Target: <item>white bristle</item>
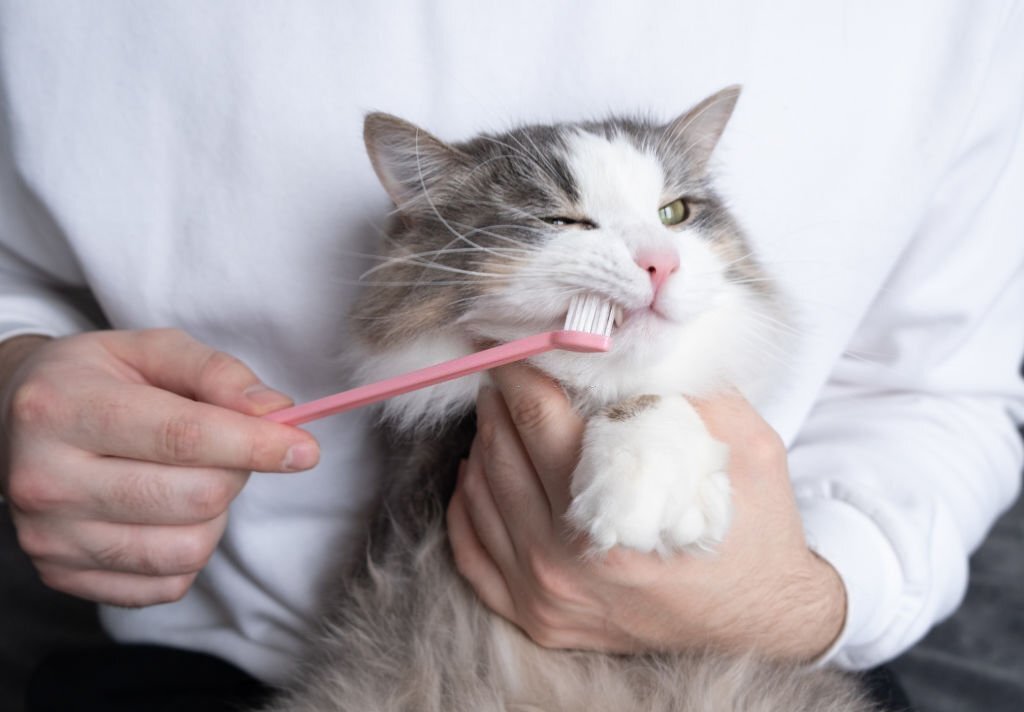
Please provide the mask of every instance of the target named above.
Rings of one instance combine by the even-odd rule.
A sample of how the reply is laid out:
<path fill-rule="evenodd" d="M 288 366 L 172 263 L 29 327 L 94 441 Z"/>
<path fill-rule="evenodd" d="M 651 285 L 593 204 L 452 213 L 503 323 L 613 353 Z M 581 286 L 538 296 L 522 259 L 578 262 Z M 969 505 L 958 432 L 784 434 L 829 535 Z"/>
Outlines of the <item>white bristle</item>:
<path fill-rule="evenodd" d="M 613 304 L 595 295 L 588 294 L 586 295 L 575 295 L 571 298 L 564 326 L 565 330 L 586 332 L 610 336 L 615 319 L 615 308 Z"/>

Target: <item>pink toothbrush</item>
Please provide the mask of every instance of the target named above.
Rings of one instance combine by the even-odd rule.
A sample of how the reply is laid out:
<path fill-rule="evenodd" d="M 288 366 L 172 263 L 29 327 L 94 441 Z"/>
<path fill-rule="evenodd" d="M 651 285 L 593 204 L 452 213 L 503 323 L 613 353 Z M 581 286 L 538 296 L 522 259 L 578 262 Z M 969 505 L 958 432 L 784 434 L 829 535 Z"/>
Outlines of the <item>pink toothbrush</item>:
<path fill-rule="evenodd" d="M 278 422 L 293 425 L 297 425 L 390 398 L 404 393 L 519 360 L 555 349 L 586 353 L 608 351 L 611 345 L 610 333 L 618 311 L 609 303 L 593 295 L 572 297 L 563 330 L 541 333 L 506 343 L 472 354 L 271 413 L 263 417 Z"/>

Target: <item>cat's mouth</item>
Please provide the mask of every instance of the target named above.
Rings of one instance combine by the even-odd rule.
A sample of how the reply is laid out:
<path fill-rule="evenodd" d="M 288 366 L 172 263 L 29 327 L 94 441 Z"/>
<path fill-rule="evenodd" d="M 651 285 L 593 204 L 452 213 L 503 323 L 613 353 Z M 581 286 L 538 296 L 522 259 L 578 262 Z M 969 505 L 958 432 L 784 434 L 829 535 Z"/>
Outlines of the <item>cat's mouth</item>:
<path fill-rule="evenodd" d="M 620 328 L 624 325 L 632 323 L 638 323 L 651 320 L 665 322 L 670 322 L 674 321 L 671 316 L 663 311 L 655 302 L 646 306 L 626 309 L 617 306 L 614 324 L 616 329 Z"/>

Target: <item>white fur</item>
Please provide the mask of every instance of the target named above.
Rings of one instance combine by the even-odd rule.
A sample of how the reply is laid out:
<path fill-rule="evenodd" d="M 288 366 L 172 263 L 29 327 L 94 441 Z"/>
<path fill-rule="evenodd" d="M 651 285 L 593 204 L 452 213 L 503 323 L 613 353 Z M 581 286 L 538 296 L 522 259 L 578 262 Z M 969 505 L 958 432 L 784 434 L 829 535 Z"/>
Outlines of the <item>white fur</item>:
<path fill-rule="evenodd" d="M 364 349 L 356 351 L 353 355 L 357 383 L 371 383 L 470 354 L 476 350 L 468 338 L 452 333 L 439 333 L 418 337 L 384 352 L 372 352 Z M 398 396 L 384 402 L 382 413 L 384 419 L 392 422 L 403 431 L 408 431 L 429 428 L 453 415 L 463 412 L 474 402 L 485 375 L 477 373 Z"/>
<path fill-rule="evenodd" d="M 642 224 L 662 228 L 658 215 L 658 208 L 670 199 L 663 195 L 665 180 L 664 171 L 660 162 L 655 156 L 639 151 L 631 142 L 622 137 L 611 140 L 581 130 L 572 137 L 569 146 L 569 164 L 575 178 L 585 215 L 602 227 L 618 230 L 621 226 Z M 623 235 L 623 239 L 630 240 L 629 235 Z"/>
<path fill-rule="evenodd" d="M 613 420 L 601 415 L 590 419 L 587 425 L 582 455 L 571 481 L 573 500 L 568 515 L 573 527 L 588 534 L 595 550 L 602 551 L 621 545 L 645 552 L 669 553 L 689 548 L 707 549 L 721 541 L 731 518 L 730 489 L 726 472 L 727 448 L 712 438 L 690 403 L 681 396 L 663 397 L 654 406 L 626 420 Z"/>
<path fill-rule="evenodd" d="M 592 291 L 626 309 L 626 321 L 613 332 L 613 349 L 607 354 L 544 353 L 531 361 L 567 386 L 581 412 L 591 416 L 603 406 L 645 393 L 664 396 L 659 406 L 623 423 L 596 417 L 589 424 L 582 458 L 573 480 L 572 521 L 603 550 L 619 544 L 645 551 L 708 547 L 723 538 L 730 511 L 724 447 L 713 440 L 682 395 L 701 396 L 734 386 L 751 398 L 774 371 L 764 363 L 778 358 L 775 331 L 758 311 L 764 307 L 748 289 L 728 282 L 723 261 L 702 235 L 687 227 L 671 228 L 660 223 L 658 207 L 680 196 L 664 194 L 665 177 L 659 160 L 624 139 L 609 140 L 581 131 L 570 138 L 567 160 L 580 190 L 582 211 L 597 228 L 560 230 L 549 239 L 510 283 L 502 283 L 479 299 L 450 333 L 420 337 L 386 353 L 367 356 L 359 372 L 368 381 L 469 353 L 474 347 L 465 332 L 480 340 L 506 341 L 561 326 L 571 294 Z M 482 377 L 471 376 L 390 400 L 383 413 L 403 429 L 428 427 L 472 407 Z M 634 261 L 641 250 L 676 251 L 681 266 L 655 292 L 648 272 Z"/>
<path fill-rule="evenodd" d="M 658 206 L 678 196 L 663 196 L 664 175 L 658 160 L 623 139 L 609 140 L 581 131 L 571 140 L 568 161 L 580 189 L 583 211 L 599 225 L 595 230 L 566 230 L 552 237 L 514 279 L 481 297 L 456 326 L 481 340 L 505 341 L 561 327 L 571 294 L 591 291 L 627 309 L 627 321 L 614 332 L 611 353 L 594 355 L 554 352 L 533 358 L 533 363 L 570 387 L 581 397 L 578 403 L 584 411 L 643 393 L 703 395 L 728 385 L 738 387 L 750 397 L 759 386 L 752 377 L 766 372 L 765 367 L 750 362 L 764 354 L 777 359 L 774 330 L 765 325 L 749 292 L 726 281 L 722 260 L 694 230 L 666 228 L 657 217 Z M 454 330 L 451 334 L 422 337 L 388 352 L 365 355 L 359 372 L 364 379 L 377 378 L 471 352 L 473 344 Z M 479 380 L 470 377 L 388 401 L 385 416 L 403 424 L 431 424 L 473 404 Z M 675 250 L 680 256 L 680 269 L 665 282 L 652 306 L 653 291 L 648 273 L 633 261 L 638 251 L 650 248 Z"/>

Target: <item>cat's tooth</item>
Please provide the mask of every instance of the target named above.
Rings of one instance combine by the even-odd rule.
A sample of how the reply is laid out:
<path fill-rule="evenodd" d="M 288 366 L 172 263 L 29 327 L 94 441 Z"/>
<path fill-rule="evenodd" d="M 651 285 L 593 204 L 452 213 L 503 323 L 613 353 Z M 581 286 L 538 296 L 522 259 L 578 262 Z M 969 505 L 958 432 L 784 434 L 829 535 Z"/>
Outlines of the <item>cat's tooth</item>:
<path fill-rule="evenodd" d="M 623 320 L 624 314 L 622 307 L 619 305 L 615 305 L 613 309 L 613 323 L 616 328 L 620 326 Z"/>

